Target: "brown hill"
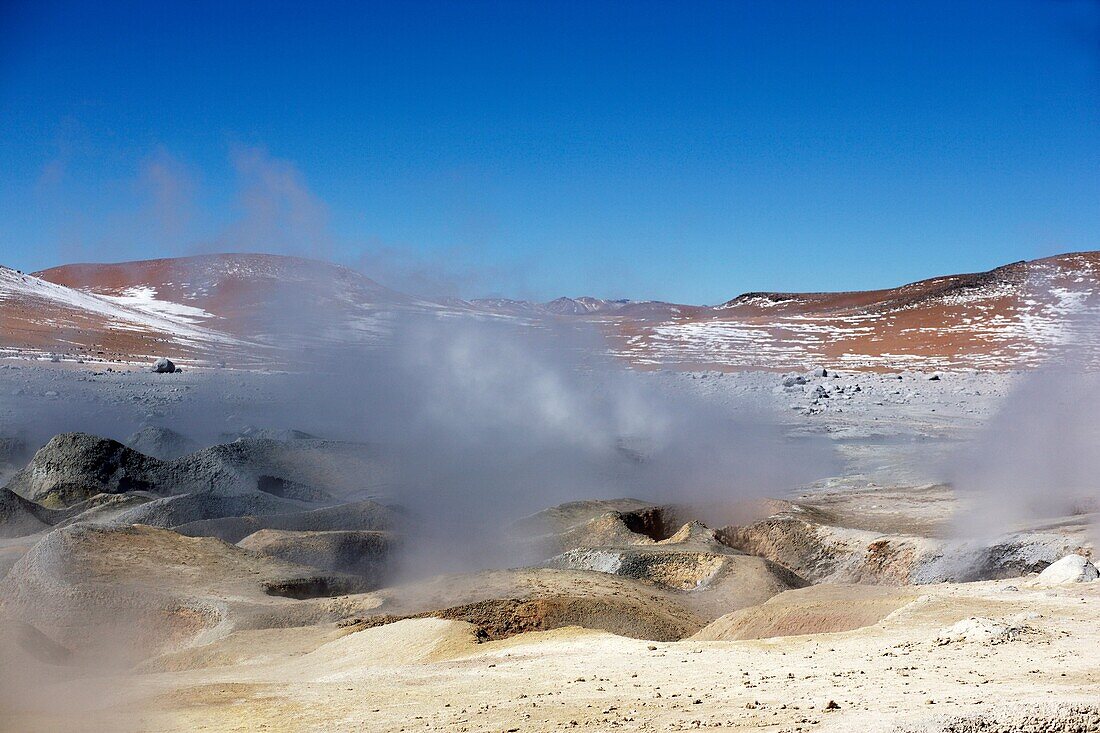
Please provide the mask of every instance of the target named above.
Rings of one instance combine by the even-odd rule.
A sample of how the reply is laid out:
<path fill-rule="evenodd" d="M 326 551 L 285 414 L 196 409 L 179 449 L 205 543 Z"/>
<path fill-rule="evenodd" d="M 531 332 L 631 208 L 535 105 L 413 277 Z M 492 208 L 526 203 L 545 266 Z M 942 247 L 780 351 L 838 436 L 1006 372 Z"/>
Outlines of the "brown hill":
<path fill-rule="evenodd" d="M 0 267 L 0 348 L 11 354 L 39 356 L 57 352 L 79 357 L 141 362 L 165 352 L 194 363 L 223 361 L 242 366 L 286 364 L 305 347 L 322 343 L 368 343 L 391 338 L 398 314 L 434 317 L 463 315 L 504 320 L 520 327 L 550 320 L 589 324 L 605 333 L 617 354 L 640 368 L 703 369 L 800 369 L 817 362 L 849 369 L 1025 368 L 1033 366 L 1074 340 L 1095 309 L 1100 291 L 1100 252 L 1085 252 L 1011 264 L 987 272 L 939 277 L 885 290 L 835 293 L 747 293 L 715 307 L 566 297 L 545 304 L 506 300 L 429 300 L 395 292 L 352 270 L 312 260 L 261 254 L 224 254 L 112 264 L 65 265 L 28 276 Z"/>

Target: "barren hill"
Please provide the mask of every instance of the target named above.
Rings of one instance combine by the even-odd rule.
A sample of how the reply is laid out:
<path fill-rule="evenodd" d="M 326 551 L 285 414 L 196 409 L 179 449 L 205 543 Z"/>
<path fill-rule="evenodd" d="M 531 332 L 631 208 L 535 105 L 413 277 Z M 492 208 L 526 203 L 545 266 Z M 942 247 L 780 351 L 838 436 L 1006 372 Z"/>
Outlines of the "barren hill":
<path fill-rule="evenodd" d="M 794 369 L 821 362 L 851 369 L 1027 368 L 1074 340 L 1095 309 L 1100 289 L 1100 252 L 1085 252 L 1011 264 L 983 273 L 942 276 L 886 290 L 833 293 L 746 293 L 715 307 L 656 302 L 566 298 L 540 303 L 502 299 L 469 300 L 420 298 L 393 291 L 351 269 L 312 260 L 263 254 L 222 254 L 110 264 L 69 264 L 29 275 L 0 267 L 0 349 L 11 355 L 48 355 L 142 362 L 166 352 L 184 361 L 250 366 L 287 363 L 289 350 L 320 343 L 374 342 L 392 336 L 399 314 L 435 318 L 461 316 L 508 321 L 520 328 L 551 320 L 586 325 L 602 330 L 619 356 L 640 368 L 705 369 Z"/>

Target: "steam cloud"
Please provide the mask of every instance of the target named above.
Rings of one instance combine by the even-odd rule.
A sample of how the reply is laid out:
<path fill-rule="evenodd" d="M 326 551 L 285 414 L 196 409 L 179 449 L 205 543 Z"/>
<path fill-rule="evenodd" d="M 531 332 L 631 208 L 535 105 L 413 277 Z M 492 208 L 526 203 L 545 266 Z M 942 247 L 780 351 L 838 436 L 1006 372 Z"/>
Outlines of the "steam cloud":
<path fill-rule="evenodd" d="M 722 504 L 784 491 L 836 473 L 836 459 L 825 443 L 787 437 L 777 418 L 747 405 L 718 408 L 652 374 L 631 371 L 606 353 L 601 334 L 571 325 L 541 329 L 467 319 L 407 317 L 392 324 L 392 336 L 383 344 L 304 349 L 294 372 L 260 377 L 225 371 L 204 376 L 183 400 L 155 416 L 117 400 L 97 404 L 47 403 L 43 411 L 9 396 L 8 412 L 35 446 L 59 432 L 82 430 L 122 439 L 146 421 L 167 426 L 206 443 L 217 442 L 224 432 L 240 425 L 299 429 L 328 438 L 363 442 L 385 457 L 393 481 L 380 489 L 388 500 L 408 508 L 427 549 L 421 563 L 425 571 L 472 569 L 510 561 L 497 553 L 495 530 L 522 516 L 567 501 L 628 496 L 660 503 Z M 285 336 L 295 328 L 289 317 L 281 318 Z"/>
<path fill-rule="evenodd" d="M 945 473 L 965 503 L 954 522 L 956 533 L 965 537 L 988 538 L 1047 519 L 1100 512 L 1100 457 L 1100 374 L 1096 370 L 1100 346 L 1100 304 L 1095 297 L 1071 304 L 1062 326 L 1063 343 L 1043 367 L 1022 376 L 995 416 L 974 440 L 954 456 Z M 1050 285 L 1032 283 L 1033 298 L 1051 298 Z M 1093 542 L 1097 541 L 1097 517 L 1092 518 Z"/>
<path fill-rule="evenodd" d="M 421 518 L 454 566 L 495 564 L 499 558 L 487 557 L 494 527 L 528 513 L 570 500 L 631 496 L 657 502 L 721 503 L 783 490 L 829 474 L 835 467 L 831 452 L 819 444 L 787 439 L 775 419 L 747 408 L 730 415 L 682 391 L 663 388 L 653 376 L 629 371 L 602 354 L 600 335 L 567 326 L 554 330 L 522 331 L 509 324 L 415 320 L 401 323 L 391 347 L 364 353 L 351 361 L 341 355 L 339 370 L 323 369 L 331 378 L 295 377 L 305 383 L 290 390 L 300 394 L 304 386 L 344 428 L 357 425 L 362 441 L 390 446 L 399 480 L 394 497 Z"/>

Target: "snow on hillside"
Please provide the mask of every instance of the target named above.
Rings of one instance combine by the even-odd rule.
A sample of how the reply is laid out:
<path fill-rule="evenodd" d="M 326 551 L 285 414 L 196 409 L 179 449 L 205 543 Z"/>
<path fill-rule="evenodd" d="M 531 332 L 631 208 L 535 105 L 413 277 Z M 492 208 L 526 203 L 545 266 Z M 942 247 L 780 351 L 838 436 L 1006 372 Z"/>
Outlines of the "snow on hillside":
<path fill-rule="evenodd" d="M 157 298 L 157 289 L 149 286 L 138 286 L 125 289 L 119 296 L 101 295 L 100 298 L 154 317 L 162 317 L 177 323 L 185 323 L 197 325 L 216 316 L 200 308 Z"/>
<path fill-rule="evenodd" d="M 217 331 L 196 325 L 197 314 L 209 315 L 199 310 L 155 298 L 155 291 L 150 288 L 136 289 L 128 294 L 116 297 L 96 295 L 57 284 L 4 267 L 0 267 L 0 305 L 29 311 L 25 317 L 34 317 L 42 323 L 55 325 L 72 316 L 93 317 L 102 322 L 104 328 L 124 330 L 142 330 L 166 334 L 184 340 L 236 343 L 237 340 Z"/>
<path fill-rule="evenodd" d="M 0 268 L 0 318 L 8 328 L 0 347 L 17 338 L 32 338 L 34 348 L 48 348 L 51 337 L 64 349 L 75 342 L 100 351 L 96 331 L 149 334 L 129 344 L 114 344 L 115 353 L 146 352 L 165 340 L 233 362 L 232 344 L 263 348 L 263 353 L 248 353 L 248 363 L 278 364 L 313 343 L 377 343 L 394 337 L 406 318 L 503 320 L 520 329 L 564 322 L 605 333 L 611 353 L 637 366 L 679 369 L 789 369 L 830 362 L 851 369 L 1007 369 L 1035 366 L 1067 346 L 1090 338 L 1095 340 L 1100 311 L 1100 252 L 1087 252 L 1013 264 L 982 273 L 937 277 L 886 290 L 832 293 L 748 293 L 714 307 L 568 297 L 541 303 L 502 298 L 477 300 L 419 298 L 393 291 L 353 270 L 328 263 L 262 254 L 213 255 L 112 264 L 66 265 L 29 276 Z M 65 335 L 43 326 L 66 325 Z"/>

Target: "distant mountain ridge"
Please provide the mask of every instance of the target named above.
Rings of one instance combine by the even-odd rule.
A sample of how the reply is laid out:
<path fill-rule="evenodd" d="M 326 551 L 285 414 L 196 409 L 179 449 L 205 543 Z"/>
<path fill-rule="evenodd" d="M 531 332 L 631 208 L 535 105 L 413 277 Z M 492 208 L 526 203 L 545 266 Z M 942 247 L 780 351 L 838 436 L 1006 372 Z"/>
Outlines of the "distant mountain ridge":
<path fill-rule="evenodd" d="M 370 342 L 392 337 L 399 314 L 434 318 L 465 317 L 503 321 L 521 328 L 556 319 L 601 330 L 614 353 L 637 367 L 685 369 L 796 368 L 823 362 L 851 369 L 1020 368 L 1036 365 L 1071 339 L 1082 316 L 1092 314 L 1100 294 L 1100 252 L 1081 252 L 1007 265 L 986 272 L 937 277 L 890 289 L 837 293 L 745 293 L 716 306 L 577 297 L 540 303 L 502 298 L 465 300 L 421 298 L 394 291 L 351 269 L 319 261 L 267 254 L 218 254 L 107 264 L 70 264 L 28 275 L 0 267 L 0 353 L 12 356 L 76 358 L 141 362 L 166 352 L 187 363 L 227 363 L 241 367 L 275 365 L 288 361 L 289 349 L 320 343 Z"/>

